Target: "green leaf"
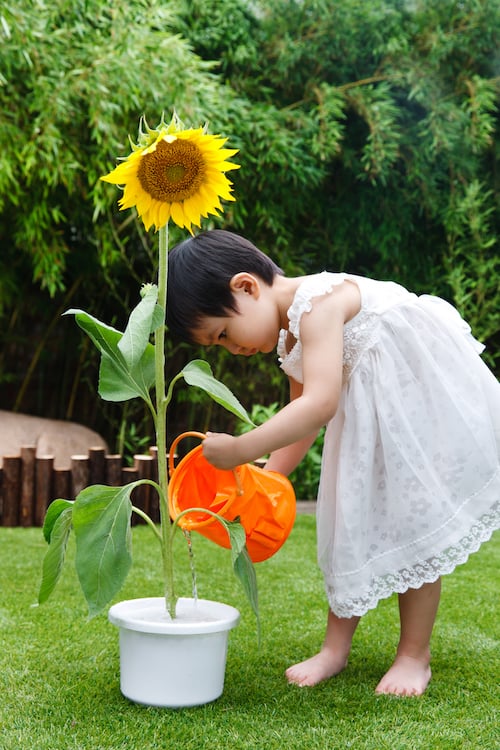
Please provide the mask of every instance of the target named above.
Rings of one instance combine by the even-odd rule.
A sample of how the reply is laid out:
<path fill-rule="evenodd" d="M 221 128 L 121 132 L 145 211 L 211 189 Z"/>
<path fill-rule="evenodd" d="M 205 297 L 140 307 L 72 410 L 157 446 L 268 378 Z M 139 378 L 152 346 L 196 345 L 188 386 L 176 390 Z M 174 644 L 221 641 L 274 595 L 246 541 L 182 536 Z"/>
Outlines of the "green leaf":
<path fill-rule="evenodd" d="M 153 314 L 151 321 L 151 333 L 154 333 L 158 327 L 165 325 L 165 311 L 160 305 L 156 304 L 154 309 Z"/>
<path fill-rule="evenodd" d="M 76 540 L 76 558 L 75 563 L 79 580 L 89 608 L 89 616 L 93 617 L 103 610 L 122 587 L 131 566 L 131 534 L 130 521 L 132 509 L 130 495 L 137 481 L 123 487 L 110 487 L 102 485 L 90 486 L 80 492 L 75 502 L 73 512 L 73 524 Z"/>
<path fill-rule="evenodd" d="M 219 515 L 214 513 L 213 515 L 224 527 L 228 534 L 231 547 L 231 551 L 233 568 L 235 574 L 242 584 L 244 591 L 257 619 L 257 623 L 260 637 L 260 623 L 258 607 L 258 593 L 257 580 L 254 566 L 246 547 L 246 533 L 244 528 L 238 519 L 230 521 Z"/>
<path fill-rule="evenodd" d="M 47 543 L 51 543 L 51 537 L 54 526 L 59 517 L 63 512 L 65 510 L 73 506 L 74 502 L 64 499 L 55 499 L 49 506 L 46 512 L 43 527 L 43 534 Z"/>
<path fill-rule="evenodd" d="M 103 323 L 84 311 L 75 309 L 71 309 L 64 314 L 74 314 L 77 323 L 91 339 L 102 355 L 99 382 L 99 393 L 103 399 L 114 402 L 127 400 L 138 396 L 146 400 L 149 400 L 149 391 L 155 381 L 154 346 L 148 342 L 136 364 L 130 365 L 118 346 L 123 337 L 121 332 Z"/>
<path fill-rule="evenodd" d="M 155 315 L 157 308 L 161 311 L 157 304 L 158 289 L 156 285 L 150 284 L 144 286 L 141 291 L 142 299 L 132 311 L 129 317 L 128 323 L 122 337 L 118 343 L 118 347 L 130 369 L 134 367 L 139 363 L 149 342 L 149 338 L 153 329 L 153 319 L 158 319 Z"/>
<path fill-rule="evenodd" d="M 105 400 L 115 402 L 125 401 L 139 396 L 145 400 L 149 400 L 149 392 L 154 383 L 155 375 L 154 346 L 149 343 L 139 363 L 135 367 L 125 370 L 113 359 L 102 353 L 99 375 L 99 394 Z"/>
<path fill-rule="evenodd" d="M 248 423 L 254 425 L 243 406 L 226 386 L 214 377 L 210 366 L 206 361 L 200 360 L 193 360 L 186 365 L 181 372 L 184 379 L 188 385 L 199 387 L 211 396 L 211 398 L 239 418 Z"/>
<path fill-rule="evenodd" d="M 227 520 L 216 513 L 216 518 L 225 528 L 228 533 L 231 546 L 232 563 L 235 574 L 241 582 L 249 602 L 258 620 L 259 620 L 258 605 L 258 594 L 256 574 L 254 566 L 249 556 L 246 546 L 246 534 L 244 528 L 238 519 L 231 521 Z"/>
<path fill-rule="evenodd" d="M 258 595 L 257 580 L 254 566 L 250 558 L 246 545 L 243 549 L 233 561 L 233 566 L 234 572 L 242 584 L 248 600 L 257 619 L 257 622 L 260 628 L 258 604 Z"/>
<path fill-rule="evenodd" d="M 52 525 L 50 533 L 50 543 L 49 548 L 44 558 L 42 568 L 42 579 L 38 595 L 38 602 L 41 604 L 46 601 L 54 589 L 59 579 L 64 562 L 67 544 L 72 525 L 73 502 L 58 512 L 57 518 L 54 513 L 55 520 Z M 65 501 L 55 501 L 55 503 L 63 502 Z"/>
<path fill-rule="evenodd" d="M 234 567 L 237 558 L 245 548 L 246 542 L 246 534 L 244 528 L 238 519 L 231 521 L 224 520 L 224 524 L 229 536 L 231 546 L 232 562 Z M 216 516 L 220 521 L 221 517 Z"/>

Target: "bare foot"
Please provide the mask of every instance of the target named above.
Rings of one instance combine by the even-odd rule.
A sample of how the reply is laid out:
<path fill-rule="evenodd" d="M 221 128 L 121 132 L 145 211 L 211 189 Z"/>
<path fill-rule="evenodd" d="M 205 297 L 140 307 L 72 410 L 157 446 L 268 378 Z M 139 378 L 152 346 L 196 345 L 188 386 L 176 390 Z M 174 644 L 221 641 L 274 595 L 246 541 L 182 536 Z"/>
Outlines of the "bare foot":
<path fill-rule="evenodd" d="M 390 694 L 398 696 L 418 696 L 424 693 L 428 685 L 431 678 L 431 671 L 428 660 L 422 660 L 409 656 L 401 655 L 396 657 L 394 663 L 378 684 L 375 691 L 378 694 Z"/>
<path fill-rule="evenodd" d="M 347 658 L 327 648 L 323 648 L 320 652 L 314 656 L 304 661 L 294 665 L 288 668 L 285 673 L 287 679 L 290 684 L 294 684 L 300 687 L 311 687 L 341 672 L 347 666 Z"/>

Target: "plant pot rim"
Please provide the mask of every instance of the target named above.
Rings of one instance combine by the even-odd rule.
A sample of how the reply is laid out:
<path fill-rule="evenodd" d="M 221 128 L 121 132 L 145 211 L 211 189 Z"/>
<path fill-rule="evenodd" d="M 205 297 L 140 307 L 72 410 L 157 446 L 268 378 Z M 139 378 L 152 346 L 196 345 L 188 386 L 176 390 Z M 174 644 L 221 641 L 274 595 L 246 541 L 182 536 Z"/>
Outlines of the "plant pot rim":
<path fill-rule="evenodd" d="M 167 612 L 164 597 L 147 597 L 137 599 L 125 600 L 115 604 L 109 609 L 108 618 L 111 623 L 119 627 L 134 631 L 157 634 L 175 634 L 186 635 L 200 633 L 220 632 L 234 628 L 239 622 L 240 614 L 237 609 L 224 603 L 205 599 L 179 598 L 177 604 L 176 618 L 172 620 Z"/>

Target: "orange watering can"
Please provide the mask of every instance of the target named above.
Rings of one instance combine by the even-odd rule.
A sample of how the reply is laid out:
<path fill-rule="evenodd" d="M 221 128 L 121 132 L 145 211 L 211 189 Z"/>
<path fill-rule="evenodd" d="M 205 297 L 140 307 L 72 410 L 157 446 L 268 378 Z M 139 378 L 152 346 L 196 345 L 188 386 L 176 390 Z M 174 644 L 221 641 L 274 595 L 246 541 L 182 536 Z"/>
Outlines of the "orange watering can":
<path fill-rule="evenodd" d="M 178 514 L 192 507 L 208 509 L 229 521 L 237 518 L 245 529 L 247 548 L 253 563 L 268 559 L 280 548 L 289 535 L 295 521 L 296 507 L 294 490 L 288 479 L 277 472 L 267 471 L 249 463 L 239 466 L 233 470 L 221 470 L 214 467 L 204 458 L 201 445 L 193 449 L 175 466 L 175 450 L 180 440 L 189 436 L 205 439 L 205 435 L 198 432 L 185 432 L 177 437 L 172 443 L 169 454 L 169 509 L 172 520 L 176 518 Z M 222 524 L 209 514 L 199 510 L 186 514 L 178 523 L 186 531 L 194 530 L 225 548 L 230 548 L 229 536 Z"/>

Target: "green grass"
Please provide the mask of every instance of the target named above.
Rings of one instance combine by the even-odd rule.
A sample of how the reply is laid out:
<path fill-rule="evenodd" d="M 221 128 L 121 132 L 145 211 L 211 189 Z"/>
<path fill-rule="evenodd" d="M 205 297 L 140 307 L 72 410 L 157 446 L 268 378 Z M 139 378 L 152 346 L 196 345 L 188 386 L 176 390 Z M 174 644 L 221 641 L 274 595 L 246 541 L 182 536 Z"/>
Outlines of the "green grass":
<path fill-rule="evenodd" d="M 360 622 L 348 668 L 341 675 L 310 690 L 288 686 L 282 674 L 287 665 L 311 655 L 322 642 L 326 613 L 321 577 L 315 564 L 315 525 L 313 516 L 300 516 L 288 542 L 274 558 L 258 566 L 263 642 L 258 650 L 253 616 L 231 571 L 229 555 L 198 536 L 195 540 L 199 596 L 227 601 L 241 609 L 242 621 L 230 636 L 225 688 L 222 697 L 212 705 L 182 710 L 153 709 L 132 704 L 120 695 L 118 668 L 118 633 L 103 615 L 89 622 L 72 567 L 66 570 L 53 599 L 41 607 L 33 608 L 45 544 L 38 529 L 0 529 L 0 750 L 153 750 L 157 748 L 261 750 L 334 750 L 348 748 L 359 750 L 479 749 L 492 750 L 500 746 L 497 724 L 499 659 L 497 570 L 500 557 L 500 534 L 444 580 L 442 602 L 433 639 L 433 679 L 425 696 L 416 700 L 374 695 L 374 687 L 392 659 L 398 636 L 396 597 L 383 602 Z M 120 598 L 159 594 L 157 545 L 146 527 L 134 529 L 134 566 Z M 190 580 L 187 556 L 180 548 L 179 594 L 190 595 Z"/>

